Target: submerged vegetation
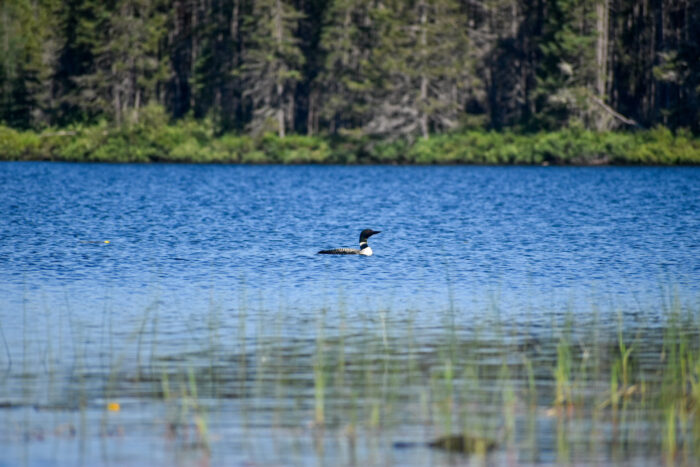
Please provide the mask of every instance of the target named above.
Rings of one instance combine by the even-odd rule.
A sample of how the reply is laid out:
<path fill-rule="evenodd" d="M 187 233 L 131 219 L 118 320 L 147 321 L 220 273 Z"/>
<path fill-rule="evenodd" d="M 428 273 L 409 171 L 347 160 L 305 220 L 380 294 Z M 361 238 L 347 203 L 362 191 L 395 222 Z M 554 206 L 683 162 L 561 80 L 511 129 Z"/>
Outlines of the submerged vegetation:
<path fill-rule="evenodd" d="M 109 348 L 115 352 L 105 355 L 105 342 L 74 342 L 72 359 L 56 354 L 62 343 L 47 331 L 47 342 L 25 341 L 22 358 L 33 355 L 32 346 L 44 348 L 43 365 L 12 361 L 10 350 L 0 360 L 5 371 L 0 388 L 0 405 L 6 425 L 2 428 L 26 439 L 39 420 L 64 426 L 62 413 L 96 411 L 100 426 L 72 428 L 73 437 L 119 433 L 130 436 L 129 418 L 119 418 L 118 412 L 141 412 L 147 403 L 160 415 L 149 429 L 179 445 L 183 450 L 223 459 L 230 442 L 224 434 L 241 429 L 257 448 L 239 448 L 249 456 L 289 460 L 289 437 L 298 446 L 309 446 L 307 455 L 328 456 L 336 461 L 356 459 L 373 449 L 390 458 L 403 448 L 449 450 L 461 455 L 500 456 L 535 463 L 635 461 L 692 464 L 700 452 L 700 311 L 675 303 L 652 315 L 617 313 L 617 319 L 602 318 L 599 310 L 582 316 L 554 314 L 546 323 L 535 317 L 505 323 L 493 312 L 480 313 L 481 323 L 469 328 L 454 324 L 455 310 L 444 310 L 442 326 L 420 324 L 415 313 L 376 312 L 370 322 L 349 321 L 344 310 L 320 310 L 307 335 L 290 336 L 281 332 L 283 316 L 275 317 L 273 326 L 261 326 L 252 338 L 246 330 L 246 310 L 238 310 L 238 338 L 222 340 L 220 308 L 213 304 L 196 347 L 177 353 L 161 352 L 157 306 L 145 312 L 136 332 L 123 347 L 110 339 Z M 347 441 L 347 449 L 324 445 L 323 438 Z M 27 415 L 21 408 L 38 408 L 40 412 Z M 54 411 L 57 415 L 42 419 L 42 413 Z M 257 439 L 256 428 L 267 434 Z M 90 415 L 80 421 L 89 426 Z M 58 433 L 52 426 L 45 432 Z"/>
<path fill-rule="evenodd" d="M 617 165 L 677 165 L 700 164 L 700 139 L 682 130 L 674 132 L 662 127 L 651 130 L 631 132 L 596 132 L 578 128 L 539 133 L 525 133 L 472 130 L 436 135 L 427 139 L 386 141 L 365 136 L 337 135 L 333 137 L 289 135 L 283 138 L 274 133 L 266 133 L 257 137 L 234 133 L 217 134 L 209 120 L 182 120 L 171 124 L 161 107 L 152 107 L 144 111 L 140 123 L 114 127 L 105 122 L 90 126 L 72 126 L 63 130 L 49 129 L 40 132 L 19 130 L 0 126 L 0 160 L 47 160 L 51 161 L 140 163 L 163 162 L 258 164 L 428 164 Z"/>

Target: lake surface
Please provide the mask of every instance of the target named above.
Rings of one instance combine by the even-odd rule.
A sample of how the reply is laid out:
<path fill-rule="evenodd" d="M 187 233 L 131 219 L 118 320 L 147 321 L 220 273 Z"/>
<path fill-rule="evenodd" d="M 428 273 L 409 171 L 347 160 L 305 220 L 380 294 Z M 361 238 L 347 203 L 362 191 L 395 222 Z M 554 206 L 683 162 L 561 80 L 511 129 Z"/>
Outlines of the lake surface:
<path fill-rule="evenodd" d="M 340 167 L 138 166 L 16 163 L 0 165 L 0 263 L 3 288 L 69 292 L 83 300 L 102 300 L 105 293 L 122 298 L 155 287 L 164 295 L 178 294 L 181 300 L 200 300 L 210 290 L 228 299 L 247 289 L 248 301 L 262 300 L 266 306 L 306 309 L 335 304 L 340 292 L 351 307 L 383 308 L 443 308 L 450 300 L 463 305 L 482 298 L 485 292 L 497 292 L 502 300 L 568 300 L 582 290 L 593 290 L 614 301 L 636 294 L 640 300 L 658 295 L 659 285 L 677 285 L 682 289 L 696 289 L 700 271 L 700 168 Z M 364 227 L 383 231 L 369 241 L 375 253 L 372 258 L 315 256 L 319 249 L 357 245 L 359 233 Z"/>
<path fill-rule="evenodd" d="M 297 433 L 311 428 L 280 408 L 290 403 L 303 413 L 314 393 L 314 374 L 310 367 L 299 369 L 302 381 L 277 398 L 265 393 L 262 375 L 277 378 L 286 366 L 313 360 L 315 351 L 303 348 L 317 342 L 320 329 L 332 329 L 322 335 L 337 338 L 342 328 L 359 335 L 368 328 L 383 338 L 360 340 L 355 344 L 388 346 L 387 328 L 411 322 L 411 329 L 440 336 L 447 323 L 465 332 L 478 328 L 488 331 L 493 322 L 526 323 L 533 334 L 551 332 L 551 323 L 572 312 L 578 318 L 617 322 L 618 314 L 640 316 L 652 330 L 671 303 L 697 307 L 700 294 L 700 168 L 417 167 L 119 165 L 0 163 L 0 323 L 2 331 L 0 409 L 6 421 L 0 429 L 0 463 L 82 464 L 125 462 L 169 464 L 166 407 L 153 403 L 153 395 L 163 396 L 162 362 L 179 362 L 184 375 L 208 368 L 253 368 L 265 359 L 279 358 L 274 372 L 224 378 L 227 383 L 253 381 L 240 398 L 224 406 L 209 372 L 210 390 L 200 389 L 226 420 L 209 415 L 213 461 L 287 463 L 282 453 L 288 448 L 292 465 L 338 458 L 352 464 L 347 446 L 335 444 L 336 434 L 319 435 L 329 445 L 323 451 Z M 445 462 L 431 453 L 405 453 L 390 449 L 396 433 L 388 430 L 386 444 L 361 448 L 357 462 L 372 464 Z M 359 232 L 366 227 L 382 231 L 370 239 L 373 257 L 315 255 L 320 248 L 357 247 Z M 107 436 L 99 430 L 109 425 L 104 407 L 110 397 L 121 401 L 120 421 Z M 177 452 L 185 464 L 201 454 L 195 447 Z M 276 451 L 264 431 L 275 425 Z M 291 344 L 299 359 L 283 363 Z M 395 422 L 415 436 L 416 424 Z M 230 421 L 250 409 L 246 423 Z M 141 379 L 144 361 L 153 372 Z M 553 462 L 546 454 L 533 462 Z M 237 439 L 222 449 L 227 436 Z M 185 381 L 181 390 L 193 396 Z"/>

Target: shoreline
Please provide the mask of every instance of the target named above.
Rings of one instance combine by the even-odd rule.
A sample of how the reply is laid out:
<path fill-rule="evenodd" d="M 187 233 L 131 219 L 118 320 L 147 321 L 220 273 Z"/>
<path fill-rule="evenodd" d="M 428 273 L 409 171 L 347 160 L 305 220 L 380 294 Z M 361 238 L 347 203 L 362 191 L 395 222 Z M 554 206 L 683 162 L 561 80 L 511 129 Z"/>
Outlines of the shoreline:
<path fill-rule="evenodd" d="M 332 135 L 312 136 L 292 134 L 282 138 L 270 133 L 258 136 L 232 133 L 217 135 L 206 121 L 188 121 L 172 124 L 155 124 L 148 122 L 110 129 L 106 123 L 60 130 L 26 131 L 0 126 L 0 161 L 100 162 L 105 163 L 140 163 L 147 164 L 170 163 L 243 165 L 330 165 L 359 166 L 383 165 L 404 166 L 548 166 L 604 167 L 613 166 L 700 166 L 700 139 L 684 129 L 674 133 L 665 127 L 629 132 L 597 132 L 580 129 L 567 129 L 549 132 L 519 133 L 509 131 L 471 130 L 433 135 L 428 139 L 390 141 L 357 136 Z"/>

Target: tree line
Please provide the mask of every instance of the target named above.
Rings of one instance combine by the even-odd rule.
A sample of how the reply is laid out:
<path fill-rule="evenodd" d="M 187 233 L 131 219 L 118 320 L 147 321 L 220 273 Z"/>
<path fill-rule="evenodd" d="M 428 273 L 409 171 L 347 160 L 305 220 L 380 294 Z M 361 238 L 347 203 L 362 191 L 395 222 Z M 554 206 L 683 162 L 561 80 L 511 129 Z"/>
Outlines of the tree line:
<path fill-rule="evenodd" d="M 662 126 L 700 131 L 700 2 L 688 0 L 3 0 L 0 4 L 0 123 L 18 129 L 39 129 L 109 121 L 115 127 L 138 123 L 146 106 L 161 106 L 170 118 L 210 119 L 219 134 L 234 131 L 254 135 L 272 132 L 283 138 L 288 134 L 356 135 L 413 141 L 456 128 L 509 129 L 523 131 L 580 128 L 587 130 Z"/>

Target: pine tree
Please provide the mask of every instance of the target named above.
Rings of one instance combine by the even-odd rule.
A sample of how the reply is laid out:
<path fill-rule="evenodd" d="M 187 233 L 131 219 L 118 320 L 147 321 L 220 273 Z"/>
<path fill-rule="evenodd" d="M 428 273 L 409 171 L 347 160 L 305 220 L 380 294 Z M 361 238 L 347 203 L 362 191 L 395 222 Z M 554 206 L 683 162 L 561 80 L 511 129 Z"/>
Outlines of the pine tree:
<path fill-rule="evenodd" d="M 490 126 L 497 129 L 505 127 L 526 124 L 535 111 L 532 96 L 536 86 L 535 73 L 540 53 L 537 44 L 542 28 L 542 5 L 544 0 L 491 0 L 480 4 L 484 7 L 472 14 L 483 19 L 469 30 L 470 37 L 479 38 L 477 48 L 480 52 L 476 58 L 479 76 L 484 80 L 485 88 L 485 96 L 474 95 L 470 105 L 479 110 L 483 107 L 488 115 Z"/>
<path fill-rule="evenodd" d="M 283 0 L 260 0 L 255 2 L 252 14 L 247 18 L 246 33 L 247 45 L 243 55 L 241 70 L 244 88 L 242 94 L 252 102 L 253 114 L 249 127 L 253 133 L 260 133 L 272 129 L 276 130 L 280 137 L 284 137 L 287 128 L 293 128 L 295 84 L 302 78 L 300 70 L 304 62 L 304 58 L 299 46 L 298 40 L 294 33 L 298 22 L 302 16 L 297 10 Z"/>
<path fill-rule="evenodd" d="M 548 3 L 540 42 L 541 58 L 538 74 L 538 88 L 535 96 L 539 113 L 536 117 L 538 124 L 547 128 L 556 128 L 576 122 L 580 122 L 587 127 L 594 127 L 600 115 L 591 98 L 595 91 L 598 74 L 596 63 L 596 33 L 595 0 L 555 0 Z"/>
<path fill-rule="evenodd" d="M 96 71 L 94 50 L 103 43 L 109 11 L 104 3 L 98 0 L 65 0 L 62 8 L 57 10 L 61 45 L 53 79 L 54 90 L 56 97 L 56 107 L 54 111 L 54 122 L 63 125 L 77 121 L 91 121 L 101 114 L 104 108 L 97 104 L 97 93 L 93 87 L 85 85 L 82 78 Z"/>
<path fill-rule="evenodd" d="M 159 51 L 165 34 L 166 16 L 165 9 L 160 1 L 140 0 L 117 0 L 112 11 L 103 11 L 104 15 L 98 23 L 103 29 L 99 36 L 101 40 L 92 46 L 91 51 L 95 59 L 95 65 L 92 73 L 87 73 L 75 78 L 80 85 L 84 95 L 87 91 L 94 97 L 92 101 L 98 113 L 111 116 L 118 126 L 128 118 L 137 122 L 140 108 L 152 99 L 157 101 L 159 85 L 164 81 L 167 75 L 167 62 Z"/>
<path fill-rule="evenodd" d="M 0 121 L 16 127 L 25 128 L 49 123 L 49 113 L 52 107 L 51 78 L 57 57 L 57 39 L 55 35 L 55 17 L 53 13 L 53 1 L 32 2 L 28 0 L 8 0 L 0 4 Z"/>
<path fill-rule="evenodd" d="M 322 121 L 333 134 L 339 129 L 361 127 L 369 111 L 371 83 L 367 72 L 372 50 L 376 45 L 375 31 L 372 15 L 372 0 L 334 0 L 327 10 L 326 22 L 321 39 L 320 49 L 324 55 L 323 68 L 316 81 L 320 94 L 320 115 Z"/>
<path fill-rule="evenodd" d="M 600 130 L 639 122 L 642 126 L 665 125 L 700 132 L 700 2 L 687 0 L 63 0 L 0 0 L 0 122 L 24 129 L 109 119 L 121 123 L 138 119 L 139 109 L 149 102 L 161 102 L 172 117 L 212 118 L 220 131 L 246 128 L 255 133 L 274 131 L 283 136 L 289 131 L 353 132 L 391 139 L 425 137 L 463 124 L 543 129 L 574 125 Z"/>
<path fill-rule="evenodd" d="M 240 65 L 241 60 L 240 33 L 242 0 L 210 0 L 206 9 L 208 13 L 201 21 L 201 26 L 195 33 L 200 36 L 198 57 L 194 67 L 194 74 L 191 81 L 196 104 L 193 112 L 196 117 L 210 116 L 215 120 L 220 131 L 238 127 L 241 116 L 240 101 L 240 79 L 233 73 Z"/>
<path fill-rule="evenodd" d="M 372 90 L 372 117 L 365 127 L 367 133 L 389 137 L 406 136 L 410 138 L 417 135 L 427 138 L 430 132 L 448 129 L 456 126 L 465 102 L 464 90 L 474 82 L 474 70 L 469 41 L 466 35 L 466 16 L 460 12 L 458 4 L 451 0 L 421 0 L 411 3 L 396 0 L 380 6 L 373 12 L 379 31 L 379 45 L 372 50 L 370 80 L 378 85 Z"/>

